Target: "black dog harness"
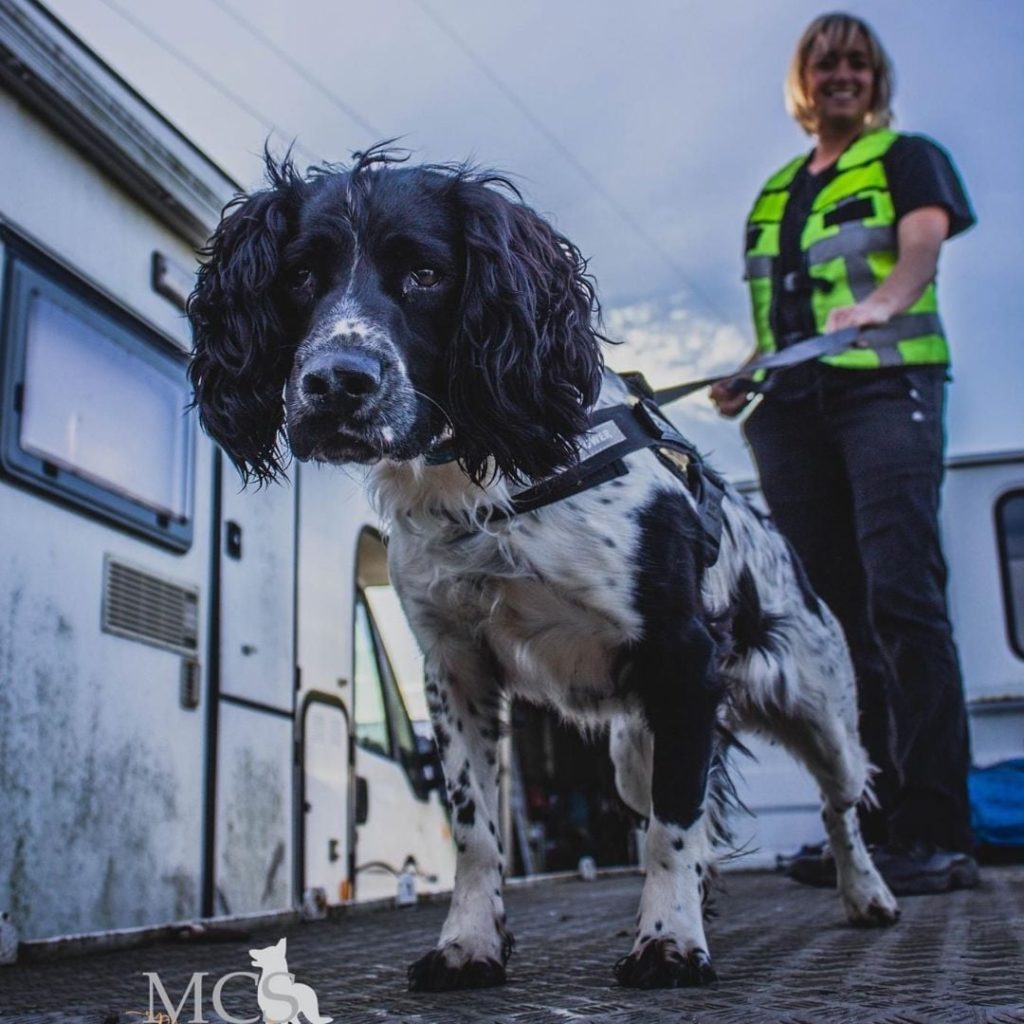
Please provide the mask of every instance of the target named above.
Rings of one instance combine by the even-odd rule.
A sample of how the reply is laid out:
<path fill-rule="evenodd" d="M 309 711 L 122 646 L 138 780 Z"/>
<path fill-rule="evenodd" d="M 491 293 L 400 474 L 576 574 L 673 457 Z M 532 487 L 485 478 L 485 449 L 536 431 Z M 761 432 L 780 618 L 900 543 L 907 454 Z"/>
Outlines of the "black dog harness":
<path fill-rule="evenodd" d="M 680 433 L 660 410 L 646 381 L 640 373 L 619 374 L 630 390 L 632 400 L 626 403 L 597 410 L 591 415 L 591 428 L 581 437 L 579 461 L 573 466 L 512 495 L 513 514 L 531 511 L 573 496 L 628 473 L 624 457 L 641 449 L 651 449 L 662 464 L 684 483 L 694 499 L 700 527 L 700 542 L 703 566 L 710 567 L 717 559 L 721 540 L 724 481 L 705 465 L 695 447 Z"/>
<path fill-rule="evenodd" d="M 579 458 L 576 464 L 512 494 L 510 511 L 492 509 L 485 517 L 490 522 L 533 511 L 579 494 L 628 473 L 625 456 L 643 449 L 652 449 L 657 458 L 687 487 L 694 499 L 700 527 L 700 543 L 703 566 L 710 567 L 717 560 L 721 539 L 724 484 L 720 477 L 704 465 L 697 451 L 661 412 L 646 381 L 640 373 L 619 374 L 632 395 L 627 403 L 594 410 L 591 416 L 591 426 L 579 439 Z M 428 463 L 437 464 L 454 460 L 454 452 L 446 447 L 428 456 Z"/>

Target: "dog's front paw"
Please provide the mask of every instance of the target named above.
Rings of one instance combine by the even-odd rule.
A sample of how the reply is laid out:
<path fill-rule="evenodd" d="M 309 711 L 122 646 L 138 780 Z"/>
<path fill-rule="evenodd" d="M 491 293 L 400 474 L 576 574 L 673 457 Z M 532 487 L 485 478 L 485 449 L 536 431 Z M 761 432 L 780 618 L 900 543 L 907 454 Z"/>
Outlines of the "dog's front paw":
<path fill-rule="evenodd" d="M 501 961 L 490 957 L 472 958 L 457 941 L 432 950 L 409 966 L 407 973 L 409 990 L 434 992 L 492 987 L 504 984 L 506 979 L 505 962 L 511 949 L 511 936 L 507 936 L 507 942 L 502 951 L 503 957 Z"/>
<path fill-rule="evenodd" d="M 900 910 L 895 898 L 881 879 L 877 879 L 877 884 L 862 888 L 854 888 L 850 891 L 840 891 L 847 917 L 851 924 L 858 927 L 886 927 L 896 924 L 900 917 Z"/>
<path fill-rule="evenodd" d="M 651 940 L 619 961 L 613 970 L 620 986 L 643 989 L 693 987 L 706 986 L 718 980 L 706 950 L 697 948 L 684 953 L 672 939 L 663 938 Z"/>

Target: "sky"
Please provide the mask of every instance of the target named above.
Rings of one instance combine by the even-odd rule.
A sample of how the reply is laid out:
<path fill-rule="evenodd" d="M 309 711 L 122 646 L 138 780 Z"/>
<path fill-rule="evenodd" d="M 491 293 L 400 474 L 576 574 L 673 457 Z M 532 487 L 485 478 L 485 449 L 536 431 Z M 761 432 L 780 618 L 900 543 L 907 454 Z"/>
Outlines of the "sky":
<path fill-rule="evenodd" d="M 784 111 L 781 83 L 796 40 L 808 21 L 828 8 L 807 0 L 516 0 L 378 0 L 373 4 L 343 0 L 47 0 L 46 6 L 246 189 L 260 184 L 263 141 L 281 153 L 294 140 L 297 163 L 338 162 L 382 139 L 398 137 L 416 161 L 470 161 L 511 174 L 533 206 L 582 249 L 598 282 L 607 334 L 625 343 L 607 353 L 616 369 L 641 369 L 659 386 L 738 366 L 754 344 L 741 269 L 741 228 L 764 178 L 811 143 Z M 980 224 L 942 249 L 939 294 L 955 363 L 949 416 L 950 454 L 1024 449 L 1023 373 L 1024 269 L 1024 0 L 865 0 L 845 6 L 874 25 L 895 64 L 897 128 L 929 135 L 951 152 L 975 207 Z M 703 392 L 670 408 L 679 426 L 723 469 L 739 477 L 752 475 L 736 423 L 717 418 Z"/>

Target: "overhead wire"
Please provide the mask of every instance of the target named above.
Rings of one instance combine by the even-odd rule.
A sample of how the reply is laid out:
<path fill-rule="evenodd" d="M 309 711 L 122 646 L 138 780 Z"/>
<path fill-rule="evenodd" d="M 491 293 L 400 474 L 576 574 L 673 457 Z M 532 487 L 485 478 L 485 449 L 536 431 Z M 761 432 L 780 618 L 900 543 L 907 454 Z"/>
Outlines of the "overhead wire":
<path fill-rule="evenodd" d="M 708 310 L 724 321 L 729 320 L 722 309 L 701 289 L 696 286 L 671 254 L 595 176 L 590 170 L 487 63 L 451 25 L 438 15 L 425 0 L 414 1 L 440 31 L 444 33 L 492 84 L 520 113 L 531 125 L 566 161 L 591 188 L 641 240 L 665 262 L 689 291 L 703 303 Z"/>
<path fill-rule="evenodd" d="M 215 6 L 230 17 L 245 31 L 262 43 L 304 81 L 317 91 L 337 109 L 373 137 L 373 142 L 382 138 L 388 133 L 382 132 L 330 89 L 323 81 L 316 76 L 300 61 L 296 59 L 267 34 L 248 21 L 232 7 L 223 0 L 208 0 Z"/>
<path fill-rule="evenodd" d="M 492 85 L 572 168 L 587 185 L 648 248 L 659 256 L 680 280 L 686 289 L 717 317 L 725 322 L 729 319 L 718 304 L 702 289 L 696 286 L 672 254 L 603 184 L 518 94 L 491 67 L 467 41 L 424 0 L 413 0 L 423 13 L 463 54 Z M 256 27 L 224 0 L 208 0 L 265 47 L 338 110 L 375 139 L 386 135 L 266 33 Z M 147 26 L 114 0 L 99 0 L 201 78 L 272 133 L 287 140 L 290 135 L 262 114 L 247 101 L 217 79 L 204 68 Z M 293 148 L 318 164 L 325 160 L 294 141 Z"/>
<path fill-rule="evenodd" d="M 288 132 L 269 119 L 258 109 L 211 74 L 201 65 L 165 39 L 115 0 L 99 0 L 103 4 L 135 29 L 191 71 L 262 126 L 269 133 L 278 137 L 294 151 L 301 154 L 311 163 L 323 163 L 325 159 L 296 141 L 293 133 Z"/>

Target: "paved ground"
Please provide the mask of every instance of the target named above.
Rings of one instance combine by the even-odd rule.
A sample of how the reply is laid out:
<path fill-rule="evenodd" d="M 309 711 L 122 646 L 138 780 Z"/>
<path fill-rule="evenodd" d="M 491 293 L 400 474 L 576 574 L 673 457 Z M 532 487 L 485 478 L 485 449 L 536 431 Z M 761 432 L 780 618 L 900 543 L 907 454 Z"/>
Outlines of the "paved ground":
<path fill-rule="evenodd" d="M 641 880 L 635 876 L 545 883 L 509 890 L 508 909 L 517 944 L 506 987 L 476 992 L 427 996 L 405 992 L 405 964 L 431 946 L 446 912 L 443 903 L 345 916 L 336 920 L 291 926 L 287 929 L 289 970 L 319 993 L 321 1012 L 340 1022 L 410 1021 L 420 1024 L 594 1022 L 609 1024 L 661 1021 L 707 1024 L 734 1022 L 937 1024 L 944 1022 L 1024 1023 L 1024 866 L 987 868 L 981 889 L 944 896 L 905 898 L 901 924 L 884 932 L 848 928 L 835 894 L 804 888 L 773 874 L 732 874 L 726 877 L 709 934 L 720 982 L 711 989 L 646 993 L 622 990 L 612 982 L 611 965 L 627 951 Z M 148 985 L 140 972 L 156 970 L 176 1002 L 193 971 L 208 971 L 204 1019 L 218 1021 L 209 997 L 214 980 L 230 971 L 250 969 L 246 949 L 276 943 L 280 930 L 222 943 L 165 943 L 131 951 L 92 955 L 56 962 L 0 967 L 0 1020 L 6 1024 L 81 1021 L 91 1024 L 138 1024 L 148 1007 Z M 225 986 L 224 1008 L 235 1018 L 251 1018 L 256 1012 L 251 979 L 239 978 Z M 191 1001 L 182 1021 L 192 1019 Z"/>

